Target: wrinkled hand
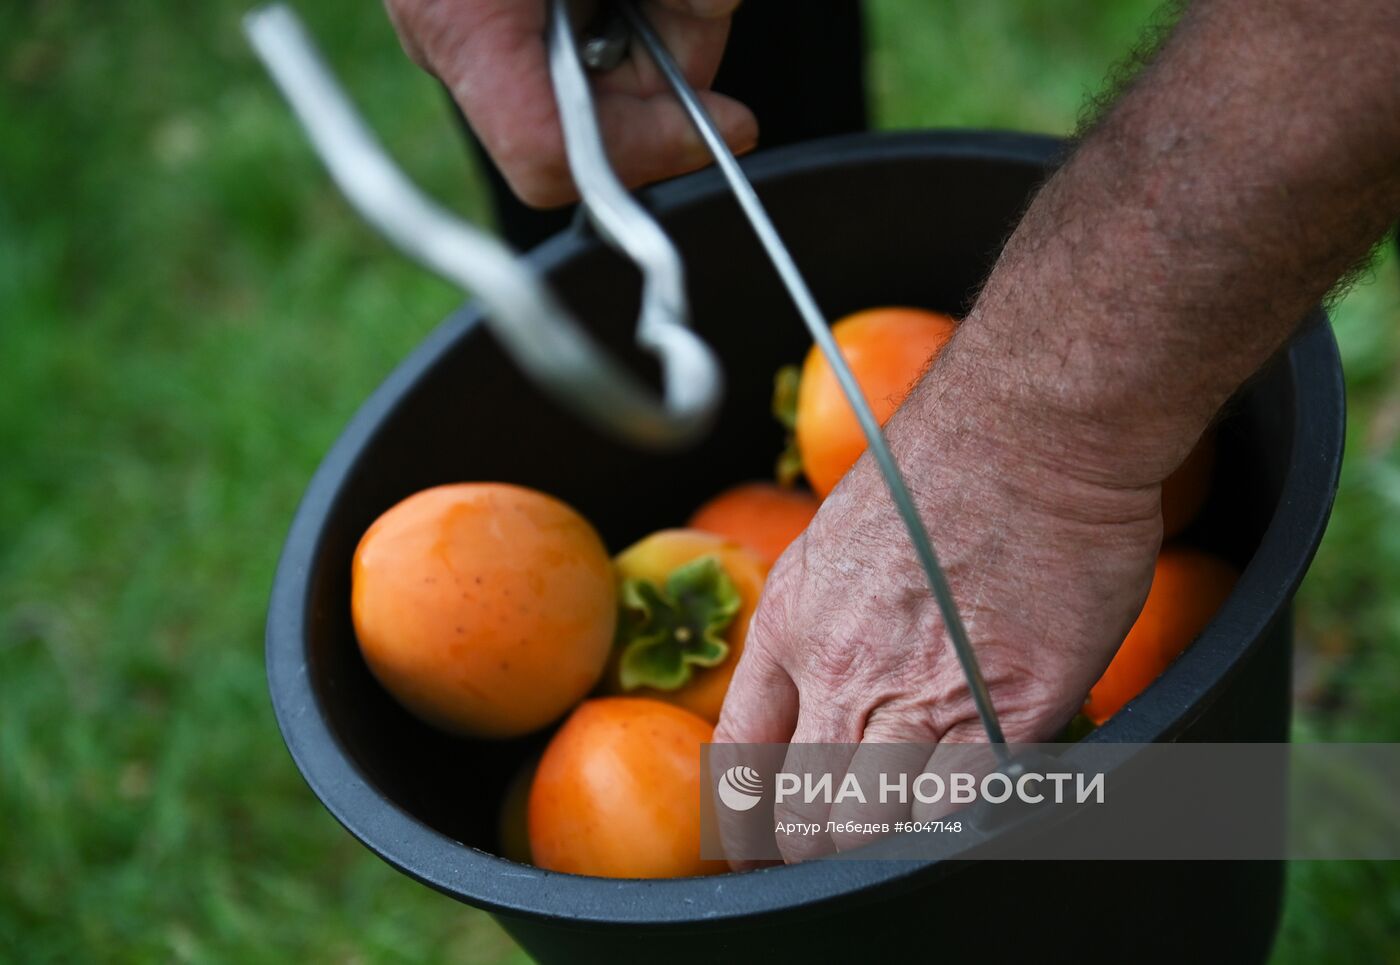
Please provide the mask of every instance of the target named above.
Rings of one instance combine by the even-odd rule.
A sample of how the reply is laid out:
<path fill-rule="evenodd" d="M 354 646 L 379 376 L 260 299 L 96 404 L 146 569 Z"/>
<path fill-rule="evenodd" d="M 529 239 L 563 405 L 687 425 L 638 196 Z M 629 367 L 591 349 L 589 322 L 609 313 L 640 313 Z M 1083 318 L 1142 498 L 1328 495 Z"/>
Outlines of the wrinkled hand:
<path fill-rule="evenodd" d="M 1108 448 L 1081 445 L 1072 432 L 1047 433 L 1042 419 L 1019 418 L 1018 402 L 993 390 L 1001 375 L 982 371 L 961 332 L 887 426 L 890 440 L 945 569 L 1009 742 L 1048 741 L 1073 716 L 1127 632 L 1147 593 L 1161 534 L 1159 486 L 1120 484 L 1115 467 L 1094 465 L 1083 453 Z M 986 739 L 935 602 L 877 468 L 868 452 L 830 495 L 804 535 L 781 557 L 770 574 L 716 732 L 716 741 L 820 743 L 970 742 Z M 779 842 L 789 862 L 867 840 L 832 840 L 820 835 Z M 776 817 L 807 822 L 857 816 L 807 808 Z"/>
<path fill-rule="evenodd" d="M 525 203 L 539 207 L 559 206 L 577 198 L 568 170 L 547 63 L 544 33 L 548 17 L 544 0 L 386 0 L 386 5 L 408 55 L 447 85 L 481 142 L 517 194 Z M 617 68 L 594 79 L 595 106 L 611 162 L 624 184 L 635 186 L 693 170 L 709 163 L 708 153 L 657 68 L 643 55 L 633 55 Z M 734 151 L 741 153 L 755 146 L 758 126 L 751 112 L 739 102 L 706 90 L 717 72 L 729 29 L 729 16 L 739 0 L 659 0 L 646 4 L 646 13 Z M 579 22 L 586 22 L 585 9 L 576 14 Z"/>

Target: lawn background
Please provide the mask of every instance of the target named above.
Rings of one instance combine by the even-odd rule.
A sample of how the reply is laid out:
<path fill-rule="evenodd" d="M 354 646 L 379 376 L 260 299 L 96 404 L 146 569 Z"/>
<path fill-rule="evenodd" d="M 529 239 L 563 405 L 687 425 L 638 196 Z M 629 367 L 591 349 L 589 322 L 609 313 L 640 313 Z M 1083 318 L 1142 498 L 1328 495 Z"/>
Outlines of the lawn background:
<path fill-rule="evenodd" d="M 280 741 L 264 688 L 261 627 L 276 556 L 300 492 L 326 448 L 366 394 L 459 300 L 459 294 L 400 260 L 346 210 L 238 33 L 239 4 L 34 0 L 0 7 L 0 961 L 523 961 L 523 956 L 485 915 L 451 902 L 393 872 L 345 835 L 306 790 Z M 1400 740 L 1400 378 L 1396 378 L 1400 269 L 1389 250 L 1335 311 L 1352 406 L 1346 465 L 1333 524 L 1298 602 L 1298 737 L 1320 739 Z M 1153 13 L 1151 0 L 963 3 L 875 0 L 870 4 L 872 89 L 880 126 L 1000 126 L 1063 133 Z M 480 192 L 436 87 L 405 61 L 377 4 L 299 0 L 316 38 L 396 156 L 427 188 L 470 217 L 484 217 Z M 1276 962 L 1400 961 L 1400 871 L 1381 864 L 1295 864 Z"/>

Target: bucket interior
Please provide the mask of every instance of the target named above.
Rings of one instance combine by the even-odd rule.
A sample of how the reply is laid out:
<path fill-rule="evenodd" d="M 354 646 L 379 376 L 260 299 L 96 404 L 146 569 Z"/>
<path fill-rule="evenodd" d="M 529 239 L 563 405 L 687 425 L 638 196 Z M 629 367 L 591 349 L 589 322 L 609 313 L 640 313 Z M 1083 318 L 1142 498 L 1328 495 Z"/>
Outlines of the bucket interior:
<path fill-rule="evenodd" d="M 418 489 L 455 481 L 507 481 L 537 488 L 567 501 L 596 525 L 613 553 L 658 528 L 680 525 L 703 500 L 736 481 L 770 478 L 784 435 L 769 413 L 774 371 L 803 358 L 810 341 L 753 236 L 713 177 L 698 177 L 649 195 L 686 260 L 695 327 L 719 352 L 727 378 L 727 395 L 714 432 L 691 451 L 662 455 L 631 450 L 596 433 L 530 386 L 467 311 L 455 317 L 388 382 L 359 418 L 364 437 L 350 454 L 318 536 L 307 588 L 305 636 L 311 689 L 336 743 L 370 785 L 403 812 L 460 843 L 494 853 L 498 804 L 504 784 L 549 734 L 505 742 L 461 740 L 441 734 L 408 715 L 375 683 L 358 653 L 350 620 L 350 561 L 360 535 L 381 512 Z M 1045 173 L 1042 164 L 996 152 L 932 154 L 910 149 L 878 155 L 867 151 L 789 167 L 757 161 L 752 169 L 763 198 L 829 318 L 878 305 L 917 305 L 959 314 L 966 310 L 1009 230 Z M 1293 386 L 1286 365 L 1274 365 L 1229 405 L 1218 428 L 1219 451 L 1210 503 L 1182 540 L 1213 550 L 1242 567 L 1247 564 L 1277 506 L 1293 440 Z M 647 373 L 649 362 L 631 347 L 638 279 L 628 265 L 595 241 L 575 233 L 550 242 L 535 255 L 562 296 L 608 345 Z"/>

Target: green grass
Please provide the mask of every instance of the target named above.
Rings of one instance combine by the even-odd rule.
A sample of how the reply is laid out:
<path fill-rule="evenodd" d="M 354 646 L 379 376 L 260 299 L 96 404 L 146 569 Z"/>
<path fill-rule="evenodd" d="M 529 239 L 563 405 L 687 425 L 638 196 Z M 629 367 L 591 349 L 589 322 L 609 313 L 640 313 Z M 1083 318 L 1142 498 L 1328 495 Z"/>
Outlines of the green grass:
<path fill-rule="evenodd" d="M 338 430 L 377 381 L 459 300 L 455 292 L 397 259 L 345 209 L 241 40 L 237 4 L 47 2 L 0 7 L 0 960 L 520 961 L 523 957 L 490 919 L 396 875 L 343 833 L 305 789 L 277 735 L 264 687 L 260 629 L 276 556 L 301 489 Z M 1353 406 L 1344 484 L 1332 529 L 1299 601 L 1299 735 L 1327 739 L 1400 740 L 1400 527 L 1381 525 L 1400 509 L 1400 380 L 1396 375 L 1400 290 L 1392 257 L 1336 311 Z M 873 2 L 872 77 L 882 126 L 1005 126 L 1064 132 L 1151 13 L 1151 2 L 926 4 Z M 468 216 L 483 215 L 477 184 L 435 85 L 406 63 L 377 5 L 297 4 L 376 128 L 417 179 Z M 1399 956 L 1400 878 L 1390 866 L 1319 864 L 1295 867 L 1277 961 L 1378 960 Z"/>

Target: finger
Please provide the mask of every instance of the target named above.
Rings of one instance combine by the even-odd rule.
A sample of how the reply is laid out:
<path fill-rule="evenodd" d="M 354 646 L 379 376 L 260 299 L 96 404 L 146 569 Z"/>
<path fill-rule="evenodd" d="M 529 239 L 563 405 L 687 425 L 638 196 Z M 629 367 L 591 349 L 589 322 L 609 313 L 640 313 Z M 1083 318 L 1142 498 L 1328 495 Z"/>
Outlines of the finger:
<path fill-rule="evenodd" d="M 630 188 L 696 170 L 711 164 L 712 156 L 680 103 L 669 92 L 646 97 L 621 93 L 608 93 L 599 98 L 597 108 L 609 158 L 620 180 Z M 741 154 L 753 149 L 758 141 L 758 123 L 752 112 L 737 100 L 713 92 L 701 91 L 698 96 L 727 145 L 736 153 Z"/>
<path fill-rule="evenodd" d="M 786 744 L 792 734 L 798 716 L 798 691 L 790 676 L 774 659 L 774 643 L 754 629 L 759 624 L 753 624 L 725 699 L 713 737 L 716 744 Z M 755 842 L 754 834 L 765 834 L 743 815 L 716 808 L 720 840 L 733 870 L 746 870 L 764 864 L 746 856 L 764 854 L 772 842 L 769 833 L 766 846 Z M 753 764 L 755 755 L 739 751 L 711 751 L 711 761 Z M 767 831 L 771 832 L 772 824 L 766 824 Z"/>
<path fill-rule="evenodd" d="M 497 93 L 495 82 L 466 86 L 464 95 L 453 92 L 472 119 L 474 129 L 517 196 L 528 205 L 542 208 L 557 207 L 579 198 L 565 155 L 552 89 L 541 89 L 531 80 L 478 112 L 469 109 L 475 98 L 492 99 Z M 617 91 L 598 94 L 594 104 L 610 163 L 619 179 L 630 188 L 696 170 L 711 163 L 711 154 L 679 102 L 669 92 L 646 96 Z M 697 95 L 731 150 L 741 154 L 753 149 L 758 139 L 757 120 L 748 108 L 731 98 L 703 90 Z M 539 100 L 528 100 L 520 91 L 535 86 Z"/>
<path fill-rule="evenodd" d="M 930 709 L 917 703 L 888 703 L 875 708 L 865 718 L 860 744 L 852 756 L 848 771 L 865 791 L 865 802 L 851 798 L 833 808 L 831 820 L 840 825 L 891 825 L 908 819 L 911 813 L 911 788 L 913 780 L 929 757 L 937 738 Z M 843 831 L 833 833 L 833 841 L 839 850 L 851 850 L 885 835 L 881 834 Z"/>
<path fill-rule="evenodd" d="M 731 681 L 714 735 L 715 743 L 787 743 L 792 736 L 798 719 L 798 689 L 788 674 L 773 658 L 766 642 L 751 631 L 742 656 Z"/>
<path fill-rule="evenodd" d="M 500 0 L 494 3 L 447 2 L 418 8 L 413 35 L 426 67 L 447 86 L 478 139 L 519 198 L 536 207 L 564 204 L 574 196 L 568 179 L 561 132 L 544 43 L 545 4 Z"/>
<path fill-rule="evenodd" d="M 955 775 L 969 776 L 976 782 L 998 767 L 998 758 L 976 718 L 971 718 L 954 724 L 942 736 L 922 770 L 936 778 L 938 782 L 926 785 L 931 791 L 941 791 L 936 800 L 922 799 L 916 796 L 912 804 L 912 817 L 919 822 L 943 819 L 958 812 L 972 802 L 964 800 L 959 801 L 955 789 Z"/>
<path fill-rule="evenodd" d="M 647 10 L 647 17 L 667 52 L 691 86 L 698 89 L 708 88 L 713 81 L 722 59 L 730 27 L 729 18 L 700 19 L 695 16 L 662 8 L 654 4 Z M 644 45 L 634 37 L 628 59 L 618 68 L 599 78 L 600 90 L 617 90 L 648 95 L 668 90 L 670 86 Z"/>
<path fill-rule="evenodd" d="M 839 795 L 840 785 L 856 747 L 856 725 L 849 714 L 826 693 L 815 691 L 800 698 L 799 718 L 783 764 L 784 773 L 798 775 L 802 784 L 800 790 L 774 803 L 775 823 L 801 828 L 796 832 L 777 835 L 778 848 L 787 863 L 795 863 L 834 853 L 835 846 L 826 828 L 835 797 Z M 824 775 L 829 775 L 829 784 L 821 785 Z M 809 783 L 814 793 L 808 793 Z"/>
<path fill-rule="evenodd" d="M 910 819 L 913 782 L 932 752 L 934 740 L 931 725 L 923 723 L 920 717 L 901 711 L 882 712 L 878 708 L 868 719 L 860 744 L 853 754 L 847 770 L 863 793 L 864 799 L 849 798 L 833 806 L 830 817 L 836 828 L 831 835 L 837 851 L 849 851 L 891 834 L 896 824 Z"/>
<path fill-rule="evenodd" d="M 544 20 L 541 6 L 508 1 L 492 5 L 494 17 L 458 10 L 459 4 L 443 4 L 448 14 L 417 24 L 413 34 L 422 58 L 451 91 L 476 134 L 518 197 L 530 206 L 548 208 L 578 200 L 568 168 L 543 38 Z M 635 66 L 620 68 L 595 82 L 595 105 L 609 157 L 622 182 L 631 187 L 694 170 L 710 162 L 708 151 L 679 103 L 659 77 L 642 87 Z M 733 99 L 702 90 L 700 97 L 732 151 L 750 151 L 757 141 L 757 123 L 751 111 Z M 717 66 L 727 25 L 692 22 L 694 37 L 676 43 L 690 73 L 707 84 Z"/>

